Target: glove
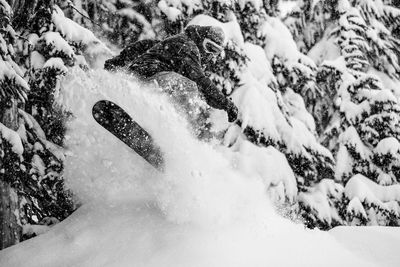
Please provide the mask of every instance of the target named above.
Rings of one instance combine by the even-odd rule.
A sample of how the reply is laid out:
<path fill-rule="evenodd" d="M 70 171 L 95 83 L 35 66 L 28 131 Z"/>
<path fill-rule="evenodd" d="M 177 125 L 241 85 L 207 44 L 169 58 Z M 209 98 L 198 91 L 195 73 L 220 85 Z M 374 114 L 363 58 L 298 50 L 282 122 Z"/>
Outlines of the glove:
<path fill-rule="evenodd" d="M 227 107 L 226 106 L 226 111 L 228 115 L 228 122 L 233 122 L 237 119 L 238 113 L 238 109 L 232 101 L 228 100 Z"/>

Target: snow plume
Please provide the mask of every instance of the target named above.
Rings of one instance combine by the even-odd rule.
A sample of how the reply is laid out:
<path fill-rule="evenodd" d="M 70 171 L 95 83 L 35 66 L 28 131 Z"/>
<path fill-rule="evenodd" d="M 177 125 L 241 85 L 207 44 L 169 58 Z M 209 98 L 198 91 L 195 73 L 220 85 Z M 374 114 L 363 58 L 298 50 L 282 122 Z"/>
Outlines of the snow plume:
<path fill-rule="evenodd" d="M 55 226 L 47 233 L 0 252 L 0 266 L 24 266 L 29 258 L 30 266 L 238 266 L 336 266 L 341 265 L 370 266 L 339 245 L 329 233 L 318 231 L 305 231 L 303 226 L 294 224 L 276 215 L 270 207 L 261 181 L 249 170 L 243 175 L 238 164 L 233 164 L 230 151 L 215 150 L 208 144 L 202 143 L 192 138 L 183 119 L 176 114 L 171 106 L 152 86 L 139 83 L 130 76 L 99 71 L 86 73 L 80 70 L 74 70 L 63 84 L 60 99 L 74 114 L 66 141 L 69 151 L 65 168 L 66 182 L 85 204 L 68 218 Z M 96 123 L 91 115 L 91 106 L 99 99 L 109 99 L 119 104 L 153 136 L 163 151 L 166 162 L 166 174 L 159 174 L 127 147 Z M 248 148 L 247 152 L 254 153 L 254 149 Z M 261 171 L 263 166 L 257 166 L 256 170 Z M 279 152 L 269 151 L 272 156 Z"/>
<path fill-rule="evenodd" d="M 186 126 L 186 122 L 176 114 L 172 107 L 157 91 L 153 86 L 141 84 L 128 75 L 112 74 L 102 71 L 88 73 L 88 75 L 76 69 L 66 80 L 61 97 L 63 104 L 73 112 L 75 118 L 71 121 L 69 133 L 66 138 L 70 154 L 67 159 L 66 168 L 66 181 L 82 201 L 112 198 L 123 193 L 132 196 L 141 196 L 158 201 L 160 207 L 171 221 L 199 223 L 205 225 L 222 224 L 243 219 L 252 220 L 254 216 L 271 212 L 271 208 L 264 190 L 263 182 L 254 175 L 247 179 L 233 170 L 228 156 L 214 150 L 212 146 L 194 139 Z M 91 108 L 95 102 L 102 99 L 109 99 L 119 104 L 152 135 L 163 151 L 167 167 L 164 175 L 158 174 L 144 161 L 120 141 L 96 123 L 91 114 Z"/>

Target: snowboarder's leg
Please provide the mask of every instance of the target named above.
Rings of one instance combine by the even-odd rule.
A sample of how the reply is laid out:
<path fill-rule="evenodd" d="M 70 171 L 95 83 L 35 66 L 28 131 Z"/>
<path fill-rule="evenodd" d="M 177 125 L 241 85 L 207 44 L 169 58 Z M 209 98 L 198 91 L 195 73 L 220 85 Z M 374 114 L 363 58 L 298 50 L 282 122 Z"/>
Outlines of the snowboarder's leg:
<path fill-rule="evenodd" d="M 192 127 L 197 137 L 201 139 L 205 139 L 209 138 L 209 130 L 210 126 L 208 121 L 210 108 L 206 103 L 203 97 L 198 90 L 196 83 L 177 73 L 173 72 L 161 72 L 151 77 L 151 79 L 156 81 L 160 88 L 170 96 L 178 112 L 186 118 Z"/>

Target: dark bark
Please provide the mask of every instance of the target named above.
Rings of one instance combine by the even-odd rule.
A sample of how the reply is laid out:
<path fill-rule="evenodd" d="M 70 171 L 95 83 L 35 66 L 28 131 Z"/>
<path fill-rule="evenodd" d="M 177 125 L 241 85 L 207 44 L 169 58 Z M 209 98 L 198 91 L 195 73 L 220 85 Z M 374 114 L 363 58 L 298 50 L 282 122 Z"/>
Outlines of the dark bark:
<path fill-rule="evenodd" d="M 40 15 L 40 11 L 44 9 L 54 7 L 54 0 L 8 0 L 12 8 L 13 12 L 12 24 L 15 30 L 26 30 L 32 28 L 32 20 L 36 15 Z"/>
<path fill-rule="evenodd" d="M 21 228 L 18 224 L 16 214 L 14 214 L 14 211 L 18 210 L 18 197 L 15 191 L 11 186 L 10 183 L 0 178 L 0 250 L 6 248 L 15 244 L 19 242 L 21 234 Z"/>
<path fill-rule="evenodd" d="M 7 1 L 9 2 L 12 8 L 14 14 L 13 15 L 13 25 L 15 29 L 22 29 L 27 28 L 29 20 L 33 15 L 36 7 L 38 3 L 38 0 L 11 0 Z"/>
<path fill-rule="evenodd" d="M 10 145 L 7 150 L 7 145 L 3 139 L 0 145 L 0 150 L 2 154 L 0 158 L 0 250 L 19 242 L 22 232 L 21 226 L 18 223 L 19 220 L 18 215 L 19 204 L 18 195 L 12 185 L 18 178 L 15 168 L 18 162 L 18 156 L 10 150 Z M 17 105 L 15 100 L 10 100 L 5 103 L 0 103 L 0 122 L 12 130 L 16 130 L 18 126 L 18 112 Z"/>

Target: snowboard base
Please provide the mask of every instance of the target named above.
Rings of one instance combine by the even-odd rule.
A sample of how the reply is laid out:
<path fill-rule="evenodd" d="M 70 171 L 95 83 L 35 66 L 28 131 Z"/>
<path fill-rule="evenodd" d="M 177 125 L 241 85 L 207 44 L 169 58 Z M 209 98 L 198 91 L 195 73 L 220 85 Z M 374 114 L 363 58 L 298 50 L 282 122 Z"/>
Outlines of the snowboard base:
<path fill-rule="evenodd" d="M 164 162 L 160 148 L 155 143 L 153 139 L 148 132 L 143 129 L 138 123 L 134 121 L 128 113 L 119 106 L 111 101 L 103 100 L 96 102 L 92 109 L 92 114 L 95 120 L 103 127 L 115 136 L 132 149 L 155 168 L 158 170 L 162 171 L 164 167 Z"/>

